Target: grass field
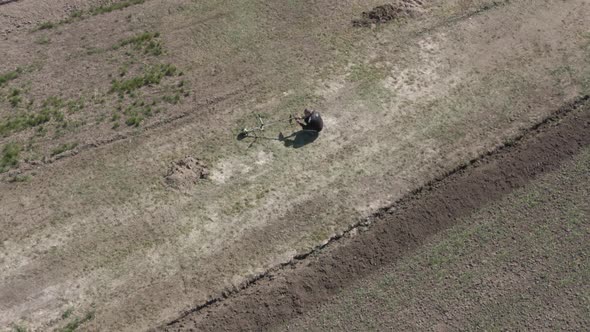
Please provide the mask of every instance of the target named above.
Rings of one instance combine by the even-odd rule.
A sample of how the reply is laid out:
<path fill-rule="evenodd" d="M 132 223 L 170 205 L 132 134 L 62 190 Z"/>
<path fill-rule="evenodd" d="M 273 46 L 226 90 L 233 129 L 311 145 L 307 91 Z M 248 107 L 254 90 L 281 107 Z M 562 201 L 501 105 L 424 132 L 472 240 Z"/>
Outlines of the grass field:
<path fill-rule="evenodd" d="M 413 16 L 372 27 L 353 27 L 351 21 L 382 2 L 357 0 L 313 2 L 147 0 L 143 1 L 23 0 L 0 5 L 0 203 L 0 329 L 59 330 L 145 330 L 175 319 L 183 311 L 199 305 L 312 248 L 433 179 L 511 139 L 574 98 L 590 93 L 590 5 L 586 0 L 500 1 L 476 0 L 423 1 Z M 254 112 L 276 120 L 309 106 L 320 111 L 327 126 L 316 141 L 303 147 L 274 140 L 236 140 L 240 128 L 255 125 Z M 172 164 L 190 155 L 209 167 L 209 177 L 178 188 L 170 187 L 164 179 Z M 271 138 L 296 129 L 286 123 L 266 132 Z"/>
<path fill-rule="evenodd" d="M 377 330 L 584 330 L 589 323 L 590 288 L 587 281 L 590 277 L 590 249 L 588 245 L 590 206 L 588 202 L 590 183 L 590 149 L 586 148 L 581 154 L 557 171 L 548 174 L 498 201 L 492 203 L 458 222 L 457 226 L 437 235 L 416 252 L 366 278 L 359 280 L 320 308 L 286 324 L 281 324 L 275 330 L 311 331 L 344 330 L 364 331 Z"/>

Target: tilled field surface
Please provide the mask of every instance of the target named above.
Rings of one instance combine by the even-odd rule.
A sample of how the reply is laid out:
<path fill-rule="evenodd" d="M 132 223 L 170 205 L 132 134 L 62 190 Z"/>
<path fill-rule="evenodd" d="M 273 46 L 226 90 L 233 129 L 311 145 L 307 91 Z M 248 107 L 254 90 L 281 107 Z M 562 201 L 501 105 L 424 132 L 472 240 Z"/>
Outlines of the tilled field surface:
<path fill-rule="evenodd" d="M 294 261 L 433 180 L 519 136 L 561 106 L 590 93 L 590 10 L 588 0 L 428 0 L 269 1 L 265 0 L 19 0 L 0 5 L 0 329 L 57 330 L 79 327 L 89 330 L 134 331 L 156 327 L 245 286 L 279 266 Z M 240 128 L 256 126 L 255 113 L 270 121 L 301 113 L 306 106 L 319 110 L 326 126 L 315 141 L 278 140 L 298 130 L 286 121 L 266 128 L 265 139 L 237 139 Z"/>
<path fill-rule="evenodd" d="M 307 313 L 309 322 L 295 326 L 321 330 L 322 324 L 332 328 L 348 329 L 353 326 L 366 328 L 387 327 L 386 322 L 399 328 L 434 326 L 438 322 L 446 322 L 429 312 L 430 316 L 414 321 L 391 321 L 389 315 L 396 317 L 394 311 L 402 308 L 382 308 L 375 315 L 369 305 L 378 306 L 374 301 L 337 295 L 352 286 L 349 292 L 366 287 L 359 282 L 375 273 L 383 273 L 383 268 L 409 257 L 438 233 L 450 228 L 481 209 L 527 187 L 530 183 L 556 171 L 582 154 L 587 155 L 590 147 L 590 104 L 588 96 L 578 102 L 563 108 L 557 114 L 533 129 L 515 142 L 456 170 L 441 180 L 435 181 L 345 233 L 343 237 L 335 239 L 326 247 L 268 274 L 242 291 L 192 312 L 162 328 L 166 331 L 215 330 L 227 331 L 268 329 L 276 325 L 287 328 L 291 319 Z M 510 303 L 503 299 L 505 288 L 502 280 L 513 271 L 486 276 L 492 289 L 485 297 L 494 297 L 494 289 L 499 300 L 495 311 L 481 314 L 482 327 L 494 324 L 508 328 L 525 327 L 534 329 L 552 327 L 546 323 L 560 317 L 560 328 L 581 329 L 587 324 L 588 286 L 573 282 L 566 287 L 554 280 L 542 281 L 546 287 L 532 286 L 536 282 L 514 289 L 532 306 L 520 308 L 523 321 L 502 321 L 502 316 L 492 316 L 501 312 L 508 316 Z M 585 240 L 590 235 L 589 218 L 588 191 L 582 187 L 590 174 L 590 167 L 587 156 L 578 163 L 576 174 L 581 186 L 572 185 L 572 179 L 564 179 L 560 184 L 572 195 L 577 195 L 582 204 L 573 209 L 562 205 L 564 218 L 560 230 L 563 236 L 551 245 L 569 245 L 568 250 L 548 255 L 538 252 L 545 261 L 536 267 L 523 266 L 522 274 L 551 274 L 559 265 L 559 257 L 566 259 L 577 258 L 568 266 L 575 272 L 584 273 L 584 262 L 588 263 L 590 248 Z M 521 245 L 514 232 L 510 246 L 492 248 L 506 257 L 506 267 L 510 267 L 510 258 L 518 258 Z M 514 213 L 515 224 L 536 233 L 538 228 L 547 227 L 547 220 L 533 220 Z M 461 316 L 466 304 L 459 299 L 460 306 L 440 306 L 440 310 L 451 317 Z M 434 263 L 444 269 L 444 262 L 455 254 L 451 246 L 448 252 L 439 251 L 439 262 Z M 468 264 L 478 264 L 494 257 L 470 257 L 461 268 L 469 270 Z M 330 315 L 330 304 L 338 309 L 345 307 L 350 318 Z M 549 300 L 564 304 L 555 314 L 544 316 L 544 312 L 552 308 Z M 457 241 L 457 246 L 468 246 L 470 241 L 478 240 L 476 236 L 467 236 Z M 399 316 L 415 319 L 419 316 L 420 307 L 413 307 L 414 312 Z M 415 292 L 438 292 L 433 286 L 425 284 Z M 393 280 L 390 276 L 389 285 L 412 282 L 412 280 Z M 322 305 L 327 305 L 320 320 L 316 312 Z M 462 287 L 458 282 L 448 286 L 447 291 Z M 488 286 L 477 285 L 470 291 L 477 292 Z M 511 238 L 511 234 L 502 234 L 501 241 Z M 488 229 L 490 233 L 481 237 L 497 235 L 493 229 Z M 540 298 L 543 305 L 535 306 L 535 298 Z M 546 298 L 544 292 L 552 291 L 552 299 Z M 465 303 L 471 301 L 470 297 L 463 293 Z M 378 295 L 378 289 L 369 289 Z M 578 296 L 571 300 L 572 292 Z M 444 303 L 447 298 L 436 299 Z M 342 319 L 352 325 L 342 324 Z M 474 322 L 479 317 L 471 317 Z"/>

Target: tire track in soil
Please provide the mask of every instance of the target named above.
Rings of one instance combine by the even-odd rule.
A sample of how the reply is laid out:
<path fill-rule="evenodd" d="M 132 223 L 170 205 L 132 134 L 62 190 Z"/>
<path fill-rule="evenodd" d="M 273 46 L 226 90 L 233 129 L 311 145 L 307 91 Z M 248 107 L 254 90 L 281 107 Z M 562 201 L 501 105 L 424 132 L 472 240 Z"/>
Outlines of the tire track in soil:
<path fill-rule="evenodd" d="M 590 143 L 590 96 L 586 95 L 566 105 L 513 140 L 453 170 L 441 177 L 412 192 L 394 204 L 359 222 L 340 234 L 306 254 L 297 256 L 291 261 L 268 271 L 234 289 L 224 291 L 221 295 L 184 313 L 177 319 L 151 331 L 224 331 L 269 329 L 276 322 L 286 321 L 311 309 L 330 298 L 355 280 L 377 271 L 382 265 L 391 264 L 426 242 L 431 236 L 452 226 L 462 217 L 466 216 L 486 204 L 522 187 L 542 174 L 556 169 Z"/>

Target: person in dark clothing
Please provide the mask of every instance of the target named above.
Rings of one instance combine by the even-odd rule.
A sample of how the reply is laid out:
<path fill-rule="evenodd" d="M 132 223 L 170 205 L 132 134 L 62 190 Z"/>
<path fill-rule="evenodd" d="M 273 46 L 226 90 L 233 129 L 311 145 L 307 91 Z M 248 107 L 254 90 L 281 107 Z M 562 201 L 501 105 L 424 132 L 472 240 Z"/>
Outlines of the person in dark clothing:
<path fill-rule="evenodd" d="M 289 147 L 298 148 L 302 147 L 314 141 L 319 137 L 319 133 L 323 128 L 323 121 L 319 113 L 319 112 L 307 109 L 304 109 L 304 117 L 296 117 L 294 118 L 303 129 L 285 137 L 282 133 L 279 133 L 278 140 L 284 142 L 285 146 Z"/>
<path fill-rule="evenodd" d="M 301 126 L 303 130 L 310 130 L 314 131 L 319 132 L 323 129 L 323 121 L 319 113 L 319 112 L 305 108 L 304 113 L 304 117 L 296 117 L 295 119 L 297 122 Z"/>

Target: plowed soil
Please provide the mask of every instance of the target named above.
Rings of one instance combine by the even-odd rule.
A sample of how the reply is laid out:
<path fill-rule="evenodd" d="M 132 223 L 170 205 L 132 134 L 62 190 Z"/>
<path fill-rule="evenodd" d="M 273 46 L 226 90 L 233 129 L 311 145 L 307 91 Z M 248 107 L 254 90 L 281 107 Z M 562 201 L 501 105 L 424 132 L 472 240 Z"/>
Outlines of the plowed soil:
<path fill-rule="evenodd" d="M 215 331 L 266 330 L 316 308 L 330 299 L 358 279 L 365 277 L 411 253 L 434 235 L 454 225 L 458 220 L 524 186 L 535 179 L 558 168 L 565 162 L 590 145 L 590 98 L 586 96 L 568 105 L 551 117 L 508 145 L 452 172 L 447 176 L 428 185 L 371 218 L 369 228 L 355 236 L 345 236 L 310 256 L 294 261 L 280 270 L 271 272 L 242 291 L 229 297 L 193 311 L 161 328 L 164 331 Z"/>

